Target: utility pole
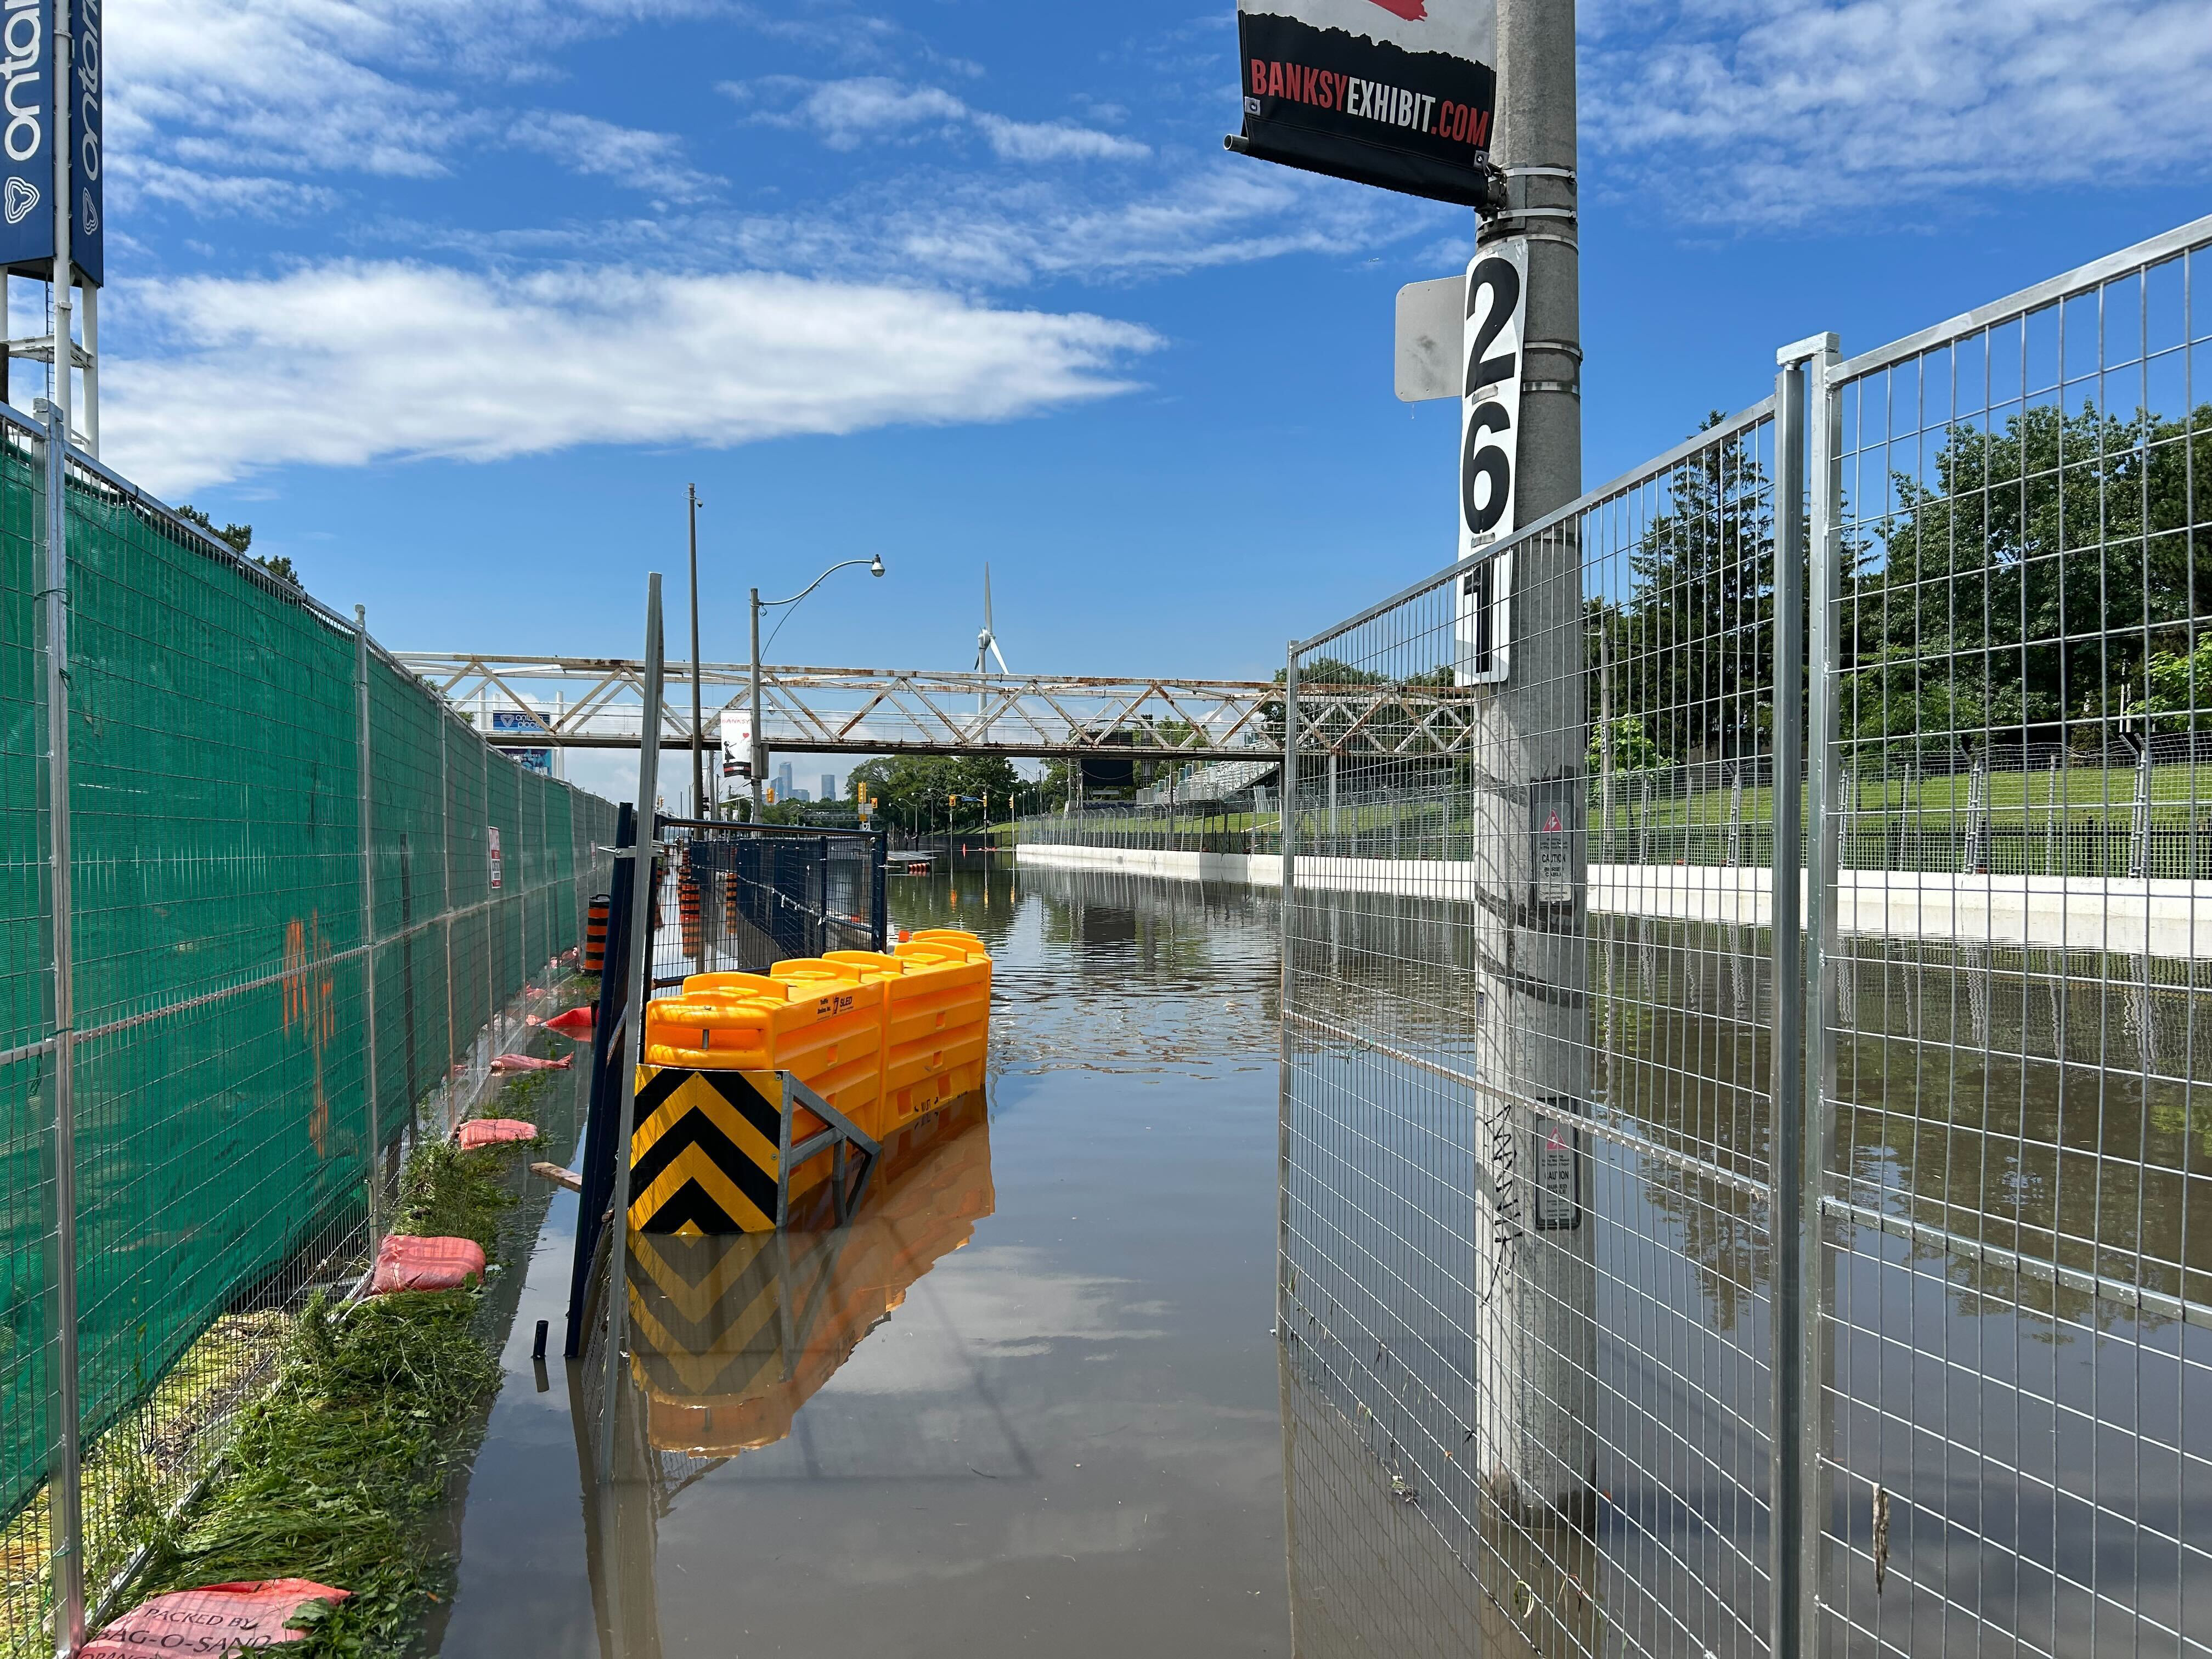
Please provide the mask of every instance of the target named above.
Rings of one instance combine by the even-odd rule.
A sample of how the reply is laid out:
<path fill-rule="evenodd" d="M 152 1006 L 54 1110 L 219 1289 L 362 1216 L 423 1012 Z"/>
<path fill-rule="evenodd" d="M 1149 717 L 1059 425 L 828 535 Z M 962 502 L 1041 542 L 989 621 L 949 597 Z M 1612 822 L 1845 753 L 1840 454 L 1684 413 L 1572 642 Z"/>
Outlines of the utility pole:
<path fill-rule="evenodd" d="M 696 521 L 698 508 L 702 505 L 695 484 L 687 484 L 690 542 L 690 650 L 692 673 L 693 734 L 692 742 L 693 775 L 692 816 L 705 817 L 707 799 L 704 769 L 698 570 Z"/>
<path fill-rule="evenodd" d="M 764 820 L 764 777 L 767 753 L 763 738 L 762 717 L 763 706 L 760 621 L 762 607 L 757 586 L 750 591 L 750 763 L 752 810 L 751 821 L 757 824 Z"/>
<path fill-rule="evenodd" d="M 1476 1067 L 1481 1086 L 1475 1130 L 1478 1407 L 1485 1487 L 1509 1516 L 1524 1525 L 1592 1525 L 1595 1516 L 1596 1363 L 1595 1233 L 1588 1150 L 1572 1121 L 1588 1112 L 1586 696 L 1579 531 L 1571 521 L 1516 549 L 1511 586 L 1510 668 L 1504 683 L 1478 689 L 1473 788 L 1484 933 Z M 1527 277 L 1513 523 L 1524 527 L 1574 501 L 1582 492 L 1577 224 L 1575 6 L 1572 0 L 1498 0 L 1498 102 L 1492 158 L 1504 174 L 1504 207 L 1479 225 L 1478 246 L 1524 240 Z M 1539 848 L 1565 836 L 1566 870 L 1539 871 Z"/>

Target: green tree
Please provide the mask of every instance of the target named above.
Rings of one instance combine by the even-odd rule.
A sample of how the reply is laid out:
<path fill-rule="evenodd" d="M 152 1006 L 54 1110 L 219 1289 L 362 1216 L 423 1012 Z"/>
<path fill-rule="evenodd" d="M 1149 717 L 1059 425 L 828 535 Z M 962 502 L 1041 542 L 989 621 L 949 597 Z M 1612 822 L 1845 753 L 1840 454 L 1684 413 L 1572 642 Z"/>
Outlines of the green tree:
<path fill-rule="evenodd" d="M 1653 518 L 1628 555 L 1632 591 L 1618 606 L 1609 645 L 1612 703 L 1617 717 L 1639 718 L 1641 734 L 1662 754 L 1686 759 L 1718 758 L 1757 753 L 1771 721 L 1773 689 L 1773 516 L 1766 471 L 1740 434 L 1707 447 L 1677 465 L 1666 479 L 1667 508 Z M 1715 411 L 1699 429 L 1711 429 L 1726 417 Z"/>
<path fill-rule="evenodd" d="M 2212 611 L 2212 548 L 2202 509 L 2192 511 L 2191 477 L 2212 477 L 2212 404 L 2198 408 L 2193 422 L 2139 410 L 2126 419 L 2086 404 L 2074 415 L 2049 405 L 2010 415 L 1997 431 L 1964 422 L 1949 428 L 1925 479 L 1899 471 L 1891 478 L 1899 511 L 1884 536 L 1881 568 L 1854 580 L 1845 638 L 1844 728 L 1860 738 L 1930 738 L 1946 745 L 1994 728 L 2057 738 L 2068 720 L 2104 720 L 2154 697 L 2169 715 L 2186 714 L 2192 694 L 2185 665 L 2196 647 L 2192 619 Z"/>
<path fill-rule="evenodd" d="M 207 531 L 211 537 L 224 543 L 241 556 L 249 556 L 254 532 L 252 525 L 229 522 L 218 530 L 206 513 L 188 503 L 176 507 L 178 515 Z M 296 569 L 288 556 L 276 555 L 255 559 L 266 570 L 296 586 L 301 585 Z"/>
<path fill-rule="evenodd" d="M 1021 783 L 1006 757 L 895 756 L 867 761 L 852 770 L 853 780 L 867 783 L 871 798 L 878 802 L 878 818 L 912 831 L 926 831 L 932 828 L 969 829 L 984 823 L 987 808 L 994 819 L 1002 817 Z"/>

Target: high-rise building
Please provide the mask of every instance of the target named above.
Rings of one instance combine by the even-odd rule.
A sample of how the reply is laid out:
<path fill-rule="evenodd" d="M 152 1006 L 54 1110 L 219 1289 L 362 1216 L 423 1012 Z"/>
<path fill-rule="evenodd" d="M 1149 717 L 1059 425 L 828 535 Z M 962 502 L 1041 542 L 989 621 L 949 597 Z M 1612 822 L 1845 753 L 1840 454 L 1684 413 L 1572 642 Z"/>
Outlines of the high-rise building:
<path fill-rule="evenodd" d="M 793 764 L 787 761 L 778 765 L 775 775 L 777 793 L 779 799 L 789 799 L 793 798 Z"/>
<path fill-rule="evenodd" d="M 825 803 L 838 800 L 837 781 L 835 773 L 825 773 L 821 775 L 820 782 L 821 787 L 818 799 Z"/>

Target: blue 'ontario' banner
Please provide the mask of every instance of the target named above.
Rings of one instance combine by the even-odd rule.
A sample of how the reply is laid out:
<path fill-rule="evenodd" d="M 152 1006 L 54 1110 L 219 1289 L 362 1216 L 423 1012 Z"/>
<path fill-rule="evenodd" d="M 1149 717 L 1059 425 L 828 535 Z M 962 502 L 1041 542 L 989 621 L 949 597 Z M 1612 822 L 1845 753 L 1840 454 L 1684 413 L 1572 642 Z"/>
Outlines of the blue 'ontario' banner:
<path fill-rule="evenodd" d="M 1475 206 L 1489 197 L 1485 169 L 1496 101 L 1494 0 L 1238 0 L 1244 119 L 1242 136 L 1231 147 L 1260 158 L 1431 198 Z"/>
<path fill-rule="evenodd" d="M 0 268 L 45 277 L 53 258 L 54 7 L 69 3 L 73 52 L 67 92 L 72 151 L 72 262 L 94 286 L 104 283 L 103 0 L 0 0 Z"/>

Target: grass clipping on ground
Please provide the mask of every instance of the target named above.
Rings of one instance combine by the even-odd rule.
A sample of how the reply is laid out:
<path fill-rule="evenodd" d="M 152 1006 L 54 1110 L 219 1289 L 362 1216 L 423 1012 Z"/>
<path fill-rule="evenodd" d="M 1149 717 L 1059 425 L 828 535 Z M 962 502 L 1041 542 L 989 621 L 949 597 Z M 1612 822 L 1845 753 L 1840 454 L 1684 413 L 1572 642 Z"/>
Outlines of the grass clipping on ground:
<path fill-rule="evenodd" d="M 229 1580 L 301 1577 L 352 1591 L 349 1600 L 304 1613 L 308 1639 L 287 1651 L 307 1656 L 395 1655 L 413 1646 L 427 1601 L 448 1592 L 453 1565 L 430 1544 L 424 1522 L 444 1500 L 451 1473 L 473 1452 L 472 1419 L 501 1380 L 500 1361 L 479 1328 L 482 1289 L 380 1296 L 341 1308 L 319 1291 L 302 1312 L 279 1381 L 250 1411 L 208 1492 L 158 1538 L 137 1598 Z M 405 1166 L 392 1231 L 402 1234 L 471 1237 L 493 1256 L 504 1213 L 517 1202 L 510 1182 L 521 1144 L 462 1152 L 441 1140 L 416 1146 Z M 543 1079 L 532 1076 L 504 1091 L 503 1109 L 526 1106 Z"/>

